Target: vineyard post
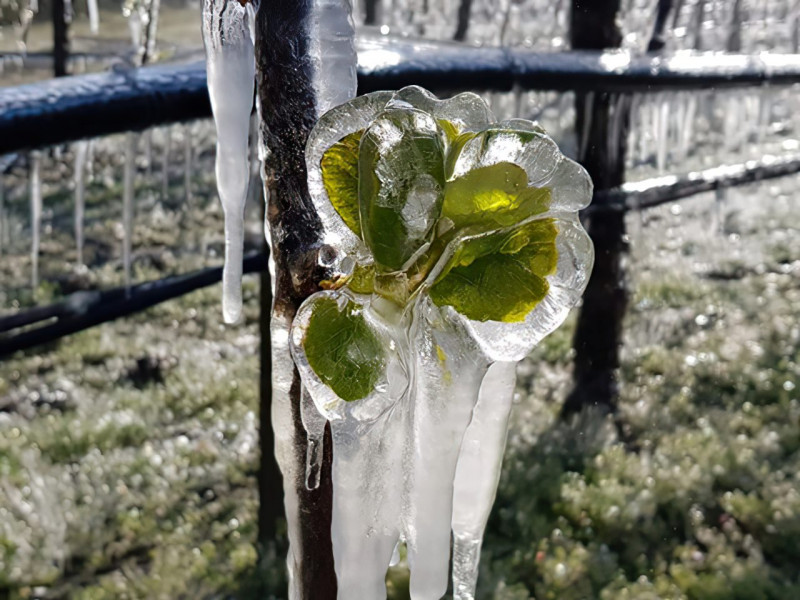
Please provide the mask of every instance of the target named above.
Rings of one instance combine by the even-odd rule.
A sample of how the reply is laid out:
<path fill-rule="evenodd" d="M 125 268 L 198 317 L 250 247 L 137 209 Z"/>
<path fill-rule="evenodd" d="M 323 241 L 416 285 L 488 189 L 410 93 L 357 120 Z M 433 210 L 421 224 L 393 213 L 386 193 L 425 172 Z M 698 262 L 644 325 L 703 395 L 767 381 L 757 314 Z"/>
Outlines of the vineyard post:
<path fill-rule="evenodd" d="M 595 248 L 595 265 L 581 307 L 573 343 L 575 354 L 574 387 L 564 405 L 562 413 L 565 417 L 578 412 L 585 406 L 595 405 L 610 411 L 616 410 L 618 388 L 617 375 L 623 320 L 628 300 L 622 256 L 626 252 L 625 215 L 624 211 L 602 210 L 603 197 L 598 193 L 624 184 L 626 145 L 630 114 L 630 95 L 592 91 L 576 93 L 575 98 L 579 161 L 587 170 L 594 183 L 595 195 L 592 206 L 601 208 L 592 212 L 587 229 Z M 621 0 L 573 0 L 571 18 L 571 42 L 573 50 L 602 50 L 621 46 L 622 36 L 618 22 Z"/>

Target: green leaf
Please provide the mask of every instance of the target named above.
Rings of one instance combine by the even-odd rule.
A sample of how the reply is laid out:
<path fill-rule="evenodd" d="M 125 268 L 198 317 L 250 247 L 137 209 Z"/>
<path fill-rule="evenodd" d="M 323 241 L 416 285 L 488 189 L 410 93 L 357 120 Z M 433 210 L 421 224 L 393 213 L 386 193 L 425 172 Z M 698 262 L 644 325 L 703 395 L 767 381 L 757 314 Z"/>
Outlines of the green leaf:
<path fill-rule="evenodd" d="M 550 190 L 546 188 L 528 188 L 528 180 L 526 172 L 520 167 L 511 163 L 502 162 L 490 166 L 476 169 L 446 184 L 442 215 L 451 219 L 456 227 L 479 225 L 488 229 L 512 226 L 532 216 L 546 211 L 550 204 Z"/>
<path fill-rule="evenodd" d="M 429 291 L 431 299 L 439 306 L 448 305 L 471 320 L 484 321 L 520 322 L 544 299 L 550 289 L 546 276 L 555 272 L 558 256 L 555 242 L 558 230 L 554 219 L 543 219 L 525 224 L 510 231 L 501 232 L 471 239 L 464 242 Z"/>
<path fill-rule="evenodd" d="M 332 205 L 348 227 L 357 235 L 361 235 L 358 198 L 358 157 L 359 145 L 364 129 L 350 134 L 328 148 L 323 155 L 320 163 L 324 187 Z"/>
<path fill-rule="evenodd" d="M 433 230 L 441 211 L 444 184 L 442 135 L 434 119 L 426 113 L 415 109 L 392 109 L 386 111 L 371 124 L 362 138 L 359 154 L 359 196 L 362 237 L 372 252 L 378 268 L 384 272 L 399 271 L 416 252 L 431 239 Z"/>
<path fill-rule="evenodd" d="M 357 304 L 349 300 L 341 310 L 336 300 L 326 297 L 318 300 L 314 303 L 303 343 L 304 350 L 309 364 L 320 380 L 330 387 L 336 395 L 346 401 L 355 401 L 366 397 L 374 390 L 386 367 L 386 355 L 381 342 L 369 326 Z"/>
<path fill-rule="evenodd" d="M 438 125 L 444 134 L 446 141 L 448 145 L 454 143 L 461 133 L 460 129 L 457 124 L 454 123 L 445 119 L 435 119 Z"/>
<path fill-rule="evenodd" d="M 478 135 L 478 133 L 468 131 L 459 134 L 453 137 L 448 136 L 448 144 L 445 163 L 445 178 L 449 181 L 452 177 L 456 162 L 460 155 L 464 147 L 467 143 Z"/>
<path fill-rule="evenodd" d="M 373 264 L 365 265 L 357 264 L 354 270 L 352 277 L 347 283 L 349 289 L 356 293 L 363 294 L 371 294 L 374 290 L 375 269 Z"/>

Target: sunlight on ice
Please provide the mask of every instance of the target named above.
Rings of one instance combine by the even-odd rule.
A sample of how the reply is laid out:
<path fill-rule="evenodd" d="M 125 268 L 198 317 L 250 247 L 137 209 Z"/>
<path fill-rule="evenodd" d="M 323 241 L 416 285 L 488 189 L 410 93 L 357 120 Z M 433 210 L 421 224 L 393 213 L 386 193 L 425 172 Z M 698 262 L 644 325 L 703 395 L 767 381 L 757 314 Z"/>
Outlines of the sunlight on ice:
<path fill-rule="evenodd" d="M 208 86 L 217 132 L 216 176 L 218 190 L 225 217 L 225 265 L 223 275 L 223 316 L 226 323 L 234 323 L 240 319 L 242 307 L 241 285 L 244 237 L 244 212 L 249 180 L 249 152 L 248 137 L 255 82 L 255 57 L 250 22 L 255 17 L 252 8 L 248 9 L 235 0 L 208 0 L 204 3 L 202 32 L 206 51 Z"/>

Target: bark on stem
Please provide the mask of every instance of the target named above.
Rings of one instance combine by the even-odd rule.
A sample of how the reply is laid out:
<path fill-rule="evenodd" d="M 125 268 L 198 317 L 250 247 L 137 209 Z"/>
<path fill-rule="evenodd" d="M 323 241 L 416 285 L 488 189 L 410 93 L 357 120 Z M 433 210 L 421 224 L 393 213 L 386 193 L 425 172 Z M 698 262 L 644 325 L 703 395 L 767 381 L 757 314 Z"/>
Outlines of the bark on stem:
<path fill-rule="evenodd" d="M 321 483 L 317 489 L 308 490 L 305 485 L 307 442 L 300 415 L 300 380 L 289 353 L 288 334 L 292 319 L 303 300 L 316 289 L 320 273 L 316 267 L 321 228 L 308 192 L 305 150 L 307 138 L 318 117 L 318 97 L 313 85 L 314 67 L 310 54 L 314 1 L 262 0 L 256 21 L 256 57 L 261 137 L 267 149 L 263 175 L 268 202 L 266 220 L 272 249 L 274 302 L 271 322 L 273 395 L 271 412 L 275 443 L 275 455 L 282 472 L 290 545 L 287 561 L 290 579 L 289 598 L 308 600 L 335 600 L 336 588 L 331 539 L 332 492 L 330 475 L 331 457 L 330 433 L 326 431 Z"/>

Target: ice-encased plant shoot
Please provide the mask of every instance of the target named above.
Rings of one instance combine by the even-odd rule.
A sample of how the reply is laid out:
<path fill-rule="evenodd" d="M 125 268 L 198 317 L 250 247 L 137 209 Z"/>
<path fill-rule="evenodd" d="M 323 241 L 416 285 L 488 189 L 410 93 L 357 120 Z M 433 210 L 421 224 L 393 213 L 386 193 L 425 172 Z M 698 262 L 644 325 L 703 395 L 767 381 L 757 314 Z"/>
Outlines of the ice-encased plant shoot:
<path fill-rule="evenodd" d="M 588 205 L 593 185 L 583 168 L 563 156 L 551 138 L 536 124 L 523 120 L 496 122 L 480 96 L 467 93 L 442 101 L 417 86 L 395 92 L 379 92 L 360 97 L 328 111 L 312 131 L 306 153 L 310 192 L 325 229 L 325 243 L 338 251 L 337 276 L 321 283 L 324 290 L 310 296 L 298 311 L 291 330 L 291 347 L 304 387 L 319 412 L 331 423 L 334 444 L 332 474 L 334 490 L 332 536 L 340 599 L 385 599 L 385 574 L 400 541 L 407 543 L 411 595 L 414 600 L 435 600 L 446 594 L 452 530 L 454 597 L 466 600 L 474 595 L 481 540 L 497 486 L 515 377 L 514 366 L 544 337 L 560 325 L 581 296 L 593 263 L 593 246 L 578 220 L 578 210 Z"/>

